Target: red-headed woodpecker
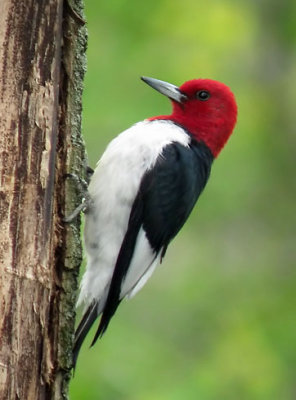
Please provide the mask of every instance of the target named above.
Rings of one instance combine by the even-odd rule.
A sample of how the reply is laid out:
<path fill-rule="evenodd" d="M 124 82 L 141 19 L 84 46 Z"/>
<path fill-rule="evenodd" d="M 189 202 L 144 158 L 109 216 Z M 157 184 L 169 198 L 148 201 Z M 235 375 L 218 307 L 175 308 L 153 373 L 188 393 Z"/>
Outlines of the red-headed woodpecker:
<path fill-rule="evenodd" d="M 217 156 L 231 134 L 235 125 L 237 116 L 237 108 L 234 96 L 227 86 L 219 82 L 206 79 L 191 80 L 179 87 L 153 78 L 143 77 L 143 81 L 172 100 L 173 110 L 171 115 L 154 117 L 140 122 L 123 132 L 110 143 L 97 165 L 89 185 L 90 202 L 85 217 L 85 247 L 87 258 L 87 268 L 82 280 L 78 304 L 85 303 L 85 312 L 75 334 L 74 357 L 75 363 L 84 338 L 97 317 L 102 316 L 92 344 L 103 334 L 122 299 L 126 297 L 131 297 L 143 287 L 165 255 L 168 246 L 186 221 L 208 180 L 213 159 Z"/>

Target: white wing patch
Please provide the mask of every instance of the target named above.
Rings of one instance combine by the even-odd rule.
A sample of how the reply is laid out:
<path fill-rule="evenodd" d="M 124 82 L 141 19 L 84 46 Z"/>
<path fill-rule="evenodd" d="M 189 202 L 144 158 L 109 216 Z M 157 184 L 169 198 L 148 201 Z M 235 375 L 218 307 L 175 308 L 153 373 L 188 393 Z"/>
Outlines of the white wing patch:
<path fill-rule="evenodd" d="M 145 284 L 152 274 L 156 267 L 159 262 L 160 257 L 154 252 L 150 245 L 143 227 L 141 227 L 137 239 L 133 256 L 130 264 L 129 269 L 122 286 L 121 291 L 121 298 L 127 296 L 130 298 L 136 294 Z"/>
<path fill-rule="evenodd" d="M 103 302 L 109 288 L 118 254 L 127 229 L 128 222 L 132 206 L 139 189 L 140 183 L 145 172 L 153 167 L 163 148 L 174 141 L 188 146 L 190 138 L 183 129 L 168 121 L 150 121 L 146 120 L 133 126 L 116 137 L 108 146 L 97 166 L 91 180 L 89 187 L 89 193 L 92 200 L 92 206 L 85 216 L 85 230 L 84 234 L 87 263 L 86 271 L 82 280 L 78 304 L 85 303 L 86 307 L 95 299 Z M 158 262 L 150 247 L 144 231 L 140 230 L 134 255 L 122 289 L 122 296 L 135 294 L 146 282 L 151 275 Z"/>

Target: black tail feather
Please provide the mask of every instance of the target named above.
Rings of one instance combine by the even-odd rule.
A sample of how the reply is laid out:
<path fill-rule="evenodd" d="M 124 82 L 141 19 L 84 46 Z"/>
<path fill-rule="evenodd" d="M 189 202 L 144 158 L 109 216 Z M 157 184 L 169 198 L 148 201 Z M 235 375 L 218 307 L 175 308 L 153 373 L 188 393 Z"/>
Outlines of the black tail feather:
<path fill-rule="evenodd" d="M 79 352 L 82 344 L 84 340 L 92 325 L 98 316 L 98 304 L 95 300 L 88 308 L 83 317 L 79 325 L 76 330 L 73 351 L 73 368 L 75 371 L 75 368 Z"/>
<path fill-rule="evenodd" d="M 97 330 L 93 340 L 91 344 L 91 348 L 94 345 L 99 337 L 102 337 L 108 326 L 111 319 L 118 307 L 121 301 L 121 300 L 114 299 L 114 301 L 106 307 L 103 312 L 98 329 Z"/>

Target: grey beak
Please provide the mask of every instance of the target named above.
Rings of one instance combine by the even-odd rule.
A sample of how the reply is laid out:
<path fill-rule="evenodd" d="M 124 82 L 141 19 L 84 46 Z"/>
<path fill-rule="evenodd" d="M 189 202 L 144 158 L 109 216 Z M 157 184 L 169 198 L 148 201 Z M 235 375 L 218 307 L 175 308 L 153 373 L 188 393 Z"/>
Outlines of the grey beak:
<path fill-rule="evenodd" d="M 177 102 L 181 103 L 186 100 L 187 100 L 187 96 L 181 92 L 179 88 L 176 86 L 167 82 L 152 78 L 148 77 L 141 77 L 142 80 L 150 86 L 169 98 Z"/>

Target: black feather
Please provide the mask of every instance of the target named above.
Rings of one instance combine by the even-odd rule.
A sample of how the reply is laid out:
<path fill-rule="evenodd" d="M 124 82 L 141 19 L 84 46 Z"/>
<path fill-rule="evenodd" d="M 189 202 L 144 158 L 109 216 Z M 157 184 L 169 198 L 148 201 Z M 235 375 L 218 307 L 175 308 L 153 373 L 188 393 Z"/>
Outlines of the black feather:
<path fill-rule="evenodd" d="M 179 143 L 172 143 L 164 148 L 162 154 L 158 159 L 155 166 L 145 174 L 141 184 L 141 188 L 143 203 L 143 226 L 149 241 L 152 247 L 157 253 L 162 249 L 162 258 L 164 255 L 167 247 L 170 241 L 174 238 L 186 221 L 203 189 L 209 177 L 213 157 L 208 149 L 205 145 L 198 143 L 193 139 L 189 147 L 185 147 Z"/>
<path fill-rule="evenodd" d="M 79 352 L 82 344 L 89 330 L 94 322 L 98 316 L 98 303 L 95 301 L 91 303 L 91 304 L 88 308 L 83 317 L 79 325 L 76 330 L 73 351 L 73 368 L 75 369 L 76 364 Z"/>

